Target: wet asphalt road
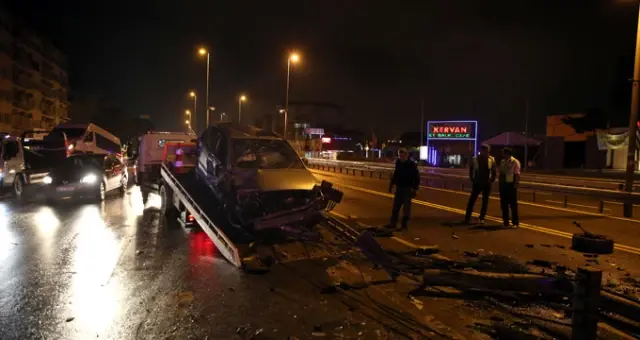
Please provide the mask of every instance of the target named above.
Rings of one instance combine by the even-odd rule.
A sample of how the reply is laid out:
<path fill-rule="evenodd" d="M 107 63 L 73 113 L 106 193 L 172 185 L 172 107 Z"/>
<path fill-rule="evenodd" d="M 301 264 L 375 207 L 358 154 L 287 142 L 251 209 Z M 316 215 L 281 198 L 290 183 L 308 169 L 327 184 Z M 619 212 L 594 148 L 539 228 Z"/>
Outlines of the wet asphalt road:
<path fill-rule="evenodd" d="M 0 202 L 0 339 L 242 339 L 258 333 L 257 339 L 286 339 L 291 335 L 299 339 L 316 338 L 311 333 L 324 334 L 331 338 L 336 334 L 376 340 L 385 330 L 372 320 L 378 317 L 369 312 L 367 318 L 360 312 L 368 302 L 350 302 L 321 293 L 320 288 L 328 284 L 324 266 L 309 259 L 276 268 L 264 275 L 247 274 L 230 265 L 216 254 L 216 249 L 203 232 L 190 232 L 178 227 L 169 227 L 153 208 L 159 198 L 152 196 L 149 203 L 151 209 L 144 209 L 138 188 L 133 188 L 123 197 L 112 197 L 100 204 L 69 204 L 49 206 L 37 202 L 20 204 L 9 201 Z"/>

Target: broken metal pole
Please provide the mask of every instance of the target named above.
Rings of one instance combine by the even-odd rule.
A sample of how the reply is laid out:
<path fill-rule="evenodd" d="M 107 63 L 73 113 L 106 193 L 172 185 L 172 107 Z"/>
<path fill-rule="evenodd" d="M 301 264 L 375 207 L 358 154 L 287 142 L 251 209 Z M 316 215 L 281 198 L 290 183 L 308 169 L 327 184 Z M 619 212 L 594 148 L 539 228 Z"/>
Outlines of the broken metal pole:
<path fill-rule="evenodd" d="M 477 272 L 454 270 L 436 270 L 425 270 L 423 277 L 423 281 L 425 285 L 434 285 L 449 286 L 457 288 L 470 289 L 486 289 L 508 291 L 534 293 L 557 294 L 567 294 L 560 287 L 566 287 L 566 278 L 556 278 L 532 274 L 489 273 L 485 272 Z"/>
<path fill-rule="evenodd" d="M 627 298 L 625 298 L 609 293 L 605 291 L 601 291 L 600 294 L 599 307 L 604 310 L 608 312 L 614 313 L 637 322 L 640 322 L 640 303 Z"/>
<path fill-rule="evenodd" d="M 598 321 L 597 317 L 598 309 L 598 303 L 600 299 L 600 295 L 602 276 L 602 271 L 595 269 L 584 267 L 579 267 L 577 272 L 574 296 L 573 300 L 572 329 L 572 340 L 596 340 L 597 336 Z"/>

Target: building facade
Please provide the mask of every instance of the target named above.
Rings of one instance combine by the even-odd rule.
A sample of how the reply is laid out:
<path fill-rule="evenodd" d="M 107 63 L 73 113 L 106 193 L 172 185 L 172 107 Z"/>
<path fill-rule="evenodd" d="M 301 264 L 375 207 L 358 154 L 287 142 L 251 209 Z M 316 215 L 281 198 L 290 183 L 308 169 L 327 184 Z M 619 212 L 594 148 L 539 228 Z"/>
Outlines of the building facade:
<path fill-rule="evenodd" d="M 69 120 L 68 77 L 66 70 L 66 57 L 49 42 L 39 37 L 23 23 L 13 18 L 8 12 L 0 10 L 0 132 L 8 132 L 14 134 L 36 129 L 51 129 L 56 125 Z"/>

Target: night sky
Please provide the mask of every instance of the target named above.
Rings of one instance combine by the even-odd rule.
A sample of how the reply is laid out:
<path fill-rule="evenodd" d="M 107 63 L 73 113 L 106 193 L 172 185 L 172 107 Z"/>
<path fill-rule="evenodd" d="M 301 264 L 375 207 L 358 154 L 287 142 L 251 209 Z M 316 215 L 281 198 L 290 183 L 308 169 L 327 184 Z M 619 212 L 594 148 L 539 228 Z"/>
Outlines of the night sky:
<path fill-rule="evenodd" d="M 190 88 L 204 94 L 206 63 L 195 53 L 200 45 L 208 46 L 212 54 L 212 82 L 210 102 L 219 111 L 237 114 L 237 94 L 244 91 L 250 99 L 243 107 L 243 117 L 255 117 L 284 102 L 287 51 L 294 49 L 301 52 L 304 61 L 292 72 L 291 100 L 335 103 L 346 107 L 346 123 L 349 127 L 386 134 L 420 130 L 420 96 L 425 95 L 425 114 L 427 119 L 478 119 L 483 138 L 505 131 L 524 131 L 525 102 L 528 97 L 531 131 L 544 133 L 544 115 L 577 112 L 590 108 L 601 108 L 623 124 L 628 114 L 637 14 L 633 1 L 542 0 L 500 1 L 457 0 L 423 1 L 306 0 L 288 1 L 140 1 L 49 1 L 17 0 L 7 4 L 68 54 L 71 89 L 75 98 L 97 93 L 105 95 L 131 115 L 150 114 L 158 127 L 178 129 L 183 120 L 182 112 L 191 105 L 187 97 Z M 201 94 L 199 104 L 203 108 L 204 98 Z"/>

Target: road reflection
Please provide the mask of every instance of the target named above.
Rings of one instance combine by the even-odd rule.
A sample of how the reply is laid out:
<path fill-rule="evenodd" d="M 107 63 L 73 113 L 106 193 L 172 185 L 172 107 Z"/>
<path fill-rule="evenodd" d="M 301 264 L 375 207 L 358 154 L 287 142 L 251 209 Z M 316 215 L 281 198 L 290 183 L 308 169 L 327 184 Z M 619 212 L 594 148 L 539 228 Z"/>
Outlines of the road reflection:
<path fill-rule="evenodd" d="M 72 302 L 72 314 L 75 318 L 74 323 L 95 334 L 99 334 L 107 330 L 113 323 L 117 316 L 119 301 L 119 292 L 117 279 L 110 280 L 121 253 L 121 244 L 112 230 L 106 226 L 101 216 L 101 207 L 93 205 L 82 207 L 72 227 L 77 230 L 76 249 L 73 256 L 73 267 L 74 275 L 70 289 Z M 86 334 L 79 334 L 78 340 L 86 338 Z"/>

